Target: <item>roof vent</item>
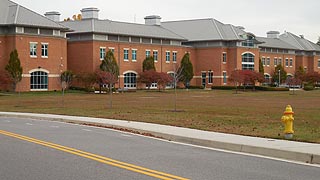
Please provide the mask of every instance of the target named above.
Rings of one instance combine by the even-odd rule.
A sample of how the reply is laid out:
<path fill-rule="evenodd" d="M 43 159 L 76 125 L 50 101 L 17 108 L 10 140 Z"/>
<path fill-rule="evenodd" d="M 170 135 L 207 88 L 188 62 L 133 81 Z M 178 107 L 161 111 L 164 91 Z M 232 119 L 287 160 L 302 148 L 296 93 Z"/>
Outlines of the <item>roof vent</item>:
<path fill-rule="evenodd" d="M 148 25 L 159 25 L 160 27 L 161 23 L 161 17 L 157 15 L 150 15 L 152 16 L 147 16 L 143 19 L 145 19 L 145 24 Z"/>
<path fill-rule="evenodd" d="M 280 32 L 278 31 L 268 31 L 267 34 L 267 38 L 279 38 L 280 34 Z"/>
<path fill-rule="evenodd" d="M 81 11 L 82 15 L 82 19 L 98 19 L 99 13 L 98 14 L 99 10 L 100 9 L 96 8 L 90 7 L 92 8 L 83 8 Z"/>
<path fill-rule="evenodd" d="M 300 38 L 303 39 L 304 39 L 304 35 L 300 35 Z"/>
<path fill-rule="evenodd" d="M 46 15 L 44 16 L 51 20 L 56 21 L 54 22 L 59 22 L 60 20 L 60 16 L 61 14 L 60 13 L 55 11 L 50 11 L 52 12 L 47 12 L 43 15 Z"/>

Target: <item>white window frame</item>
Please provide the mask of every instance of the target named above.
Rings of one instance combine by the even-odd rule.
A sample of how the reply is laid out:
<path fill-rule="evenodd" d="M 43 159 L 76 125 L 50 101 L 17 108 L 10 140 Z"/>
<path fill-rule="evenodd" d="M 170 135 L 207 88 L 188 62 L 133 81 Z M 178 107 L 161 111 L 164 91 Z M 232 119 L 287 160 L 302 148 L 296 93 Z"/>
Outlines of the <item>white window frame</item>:
<path fill-rule="evenodd" d="M 151 56 L 151 50 L 150 49 L 146 49 L 145 52 L 145 57 L 147 58 Z"/>
<path fill-rule="evenodd" d="M 179 52 L 175 51 L 172 51 L 172 57 L 173 63 L 177 63 L 177 53 Z"/>
<path fill-rule="evenodd" d="M 128 48 L 124 48 L 123 51 L 123 57 L 124 61 L 129 61 L 129 49 Z"/>
<path fill-rule="evenodd" d="M 320 68 L 320 59 L 318 59 L 318 68 Z"/>
<path fill-rule="evenodd" d="M 100 55 L 99 53 L 100 59 L 100 60 L 104 60 L 104 58 L 106 55 L 106 47 L 100 47 L 100 53 L 99 51 Z M 104 50 L 104 53 L 101 51 Z M 104 54 L 103 56 L 101 55 Z"/>
<path fill-rule="evenodd" d="M 280 56 L 278 59 L 278 64 L 276 65 L 282 65 L 282 58 Z"/>
<path fill-rule="evenodd" d="M 170 63 L 170 51 L 166 51 L 166 63 Z"/>
<path fill-rule="evenodd" d="M 270 57 L 267 57 L 266 60 L 266 66 L 269 67 L 270 65 L 270 59 L 271 61 Z"/>
<path fill-rule="evenodd" d="M 131 53 L 132 51 L 132 61 L 135 62 L 137 61 L 137 49 L 132 49 Z M 134 54 L 134 52 L 135 52 L 135 53 Z"/>
<path fill-rule="evenodd" d="M 278 64 L 278 58 L 276 57 L 274 57 L 274 66 L 275 68 Z"/>
<path fill-rule="evenodd" d="M 222 55 L 222 60 L 223 64 L 226 64 L 227 62 L 227 52 L 223 52 Z"/>
<path fill-rule="evenodd" d="M 115 48 L 113 47 L 108 47 L 109 51 L 110 49 L 113 54 L 114 54 L 115 50 Z"/>
<path fill-rule="evenodd" d="M 41 57 L 44 58 L 48 58 L 48 53 L 49 43 L 41 43 Z M 47 48 L 44 48 L 45 47 Z"/>
<path fill-rule="evenodd" d="M 293 58 L 290 58 L 289 61 L 289 67 L 293 67 Z"/>
<path fill-rule="evenodd" d="M 159 55 L 158 50 L 153 50 L 153 52 L 154 62 L 158 62 L 158 57 Z M 156 57 L 155 55 L 156 52 Z"/>
<path fill-rule="evenodd" d="M 261 58 L 262 64 L 264 67 L 266 64 L 266 58 L 264 56 Z"/>
<path fill-rule="evenodd" d="M 285 66 L 288 67 L 289 67 L 289 59 L 287 57 L 285 60 Z"/>
<path fill-rule="evenodd" d="M 31 58 L 37 58 L 37 47 L 38 43 L 36 42 L 31 42 L 29 43 L 30 47 L 29 45 L 30 49 L 30 50 L 29 54 Z M 35 48 L 34 46 L 32 47 L 30 46 L 35 45 Z M 31 53 L 32 51 L 32 55 Z M 35 52 L 35 56 L 34 54 Z"/>
<path fill-rule="evenodd" d="M 208 84 L 213 84 L 213 71 L 208 71 Z"/>
<path fill-rule="evenodd" d="M 227 83 L 227 71 L 223 71 L 222 73 L 223 83 L 225 86 Z"/>

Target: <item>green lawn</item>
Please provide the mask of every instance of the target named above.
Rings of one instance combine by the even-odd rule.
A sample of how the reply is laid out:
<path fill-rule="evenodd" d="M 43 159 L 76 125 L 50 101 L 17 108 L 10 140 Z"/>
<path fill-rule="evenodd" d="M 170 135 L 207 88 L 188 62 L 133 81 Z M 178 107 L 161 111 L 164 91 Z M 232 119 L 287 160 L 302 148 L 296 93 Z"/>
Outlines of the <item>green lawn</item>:
<path fill-rule="evenodd" d="M 264 137 L 279 138 L 283 138 L 283 126 L 280 120 L 286 105 L 290 104 L 293 108 L 295 120 L 294 125 L 295 134 L 294 135 L 295 140 L 320 143 L 320 91 L 296 91 L 295 96 L 288 92 L 275 92 L 249 91 L 236 94 L 232 91 L 215 90 L 211 91 L 199 90 L 178 90 L 177 97 L 177 112 L 173 111 L 175 102 L 175 93 L 172 90 L 163 92 L 151 91 L 140 91 L 127 93 L 113 94 L 113 109 L 108 108 L 110 95 L 102 94 L 89 94 L 81 92 L 67 92 L 63 98 L 61 92 L 36 92 L 7 95 L 0 94 L 0 111 L 28 112 L 100 117 L 126 120 L 147 122 L 177 126 L 199 129 L 203 130 Z"/>

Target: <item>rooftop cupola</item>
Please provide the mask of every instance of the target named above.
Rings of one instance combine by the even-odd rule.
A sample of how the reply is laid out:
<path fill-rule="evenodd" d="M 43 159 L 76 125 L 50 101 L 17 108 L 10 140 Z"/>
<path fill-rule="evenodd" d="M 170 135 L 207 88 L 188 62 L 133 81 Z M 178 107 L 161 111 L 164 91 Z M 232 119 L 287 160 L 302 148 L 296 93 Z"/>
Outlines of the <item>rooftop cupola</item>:
<path fill-rule="evenodd" d="M 52 12 L 47 12 L 43 15 L 46 15 L 44 16 L 51 20 L 56 21 L 54 22 L 59 22 L 60 20 L 60 16 L 61 14 L 60 13 L 55 11 L 50 11 Z"/>
<path fill-rule="evenodd" d="M 159 25 L 160 27 L 161 23 L 161 17 L 157 15 L 150 15 L 152 16 L 147 16 L 143 19 L 145 19 L 145 24 L 148 25 Z"/>
<path fill-rule="evenodd" d="M 90 7 L 92 8 L 83 8 L 81 11 L 82 15 L 82 19 L 98 19 L 99 17 L 99 10 L 100 9 L 96 8 Z"/>
<path fill-rule="evenodd" d="M 268 31 L 267 34 L 267 38 L 279 38 L 280 34 L 280 32 L 278 31 Z"/>

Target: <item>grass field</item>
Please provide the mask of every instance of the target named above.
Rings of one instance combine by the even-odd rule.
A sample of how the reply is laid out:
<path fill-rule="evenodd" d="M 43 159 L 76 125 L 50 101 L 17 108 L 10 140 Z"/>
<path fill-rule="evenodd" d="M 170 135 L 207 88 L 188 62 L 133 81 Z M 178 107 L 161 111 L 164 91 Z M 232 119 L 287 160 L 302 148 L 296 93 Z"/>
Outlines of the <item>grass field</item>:
<path fill-rule="evenodd" d="M 116 119 L 147 122 L 177 126 L 212 131 L 263 137 L 279 138 L 283 138 L 283 126 L 280 119 L 287 104 L 292 105 L 295 115 L 294 128 L 295 132 L 294 136 L 294 140 L 320 143 L 320 91 L 296 91 L 295 96 L 288 92 L 269 92 L 255 91 L 241 92 L 237 95 L 232 91 L 212 90 L 214 91 L 196 90 L 179 90 L 177 94 L 177 111 L 173 111 L 175 102 L 175 95 L 172 90 L 163 92 L 151 91 L 152 92 L 143 91 L 115 94 L 113 96 L 113 109 L 108 108 L 110 95 L 102 94 L 90 94 L 79 92 L 67 92 L 63 98 L 61 92 L 41 92 L 14 94 L 0 94 L 0 111 L 45 113 L 109 118 Z"/>

